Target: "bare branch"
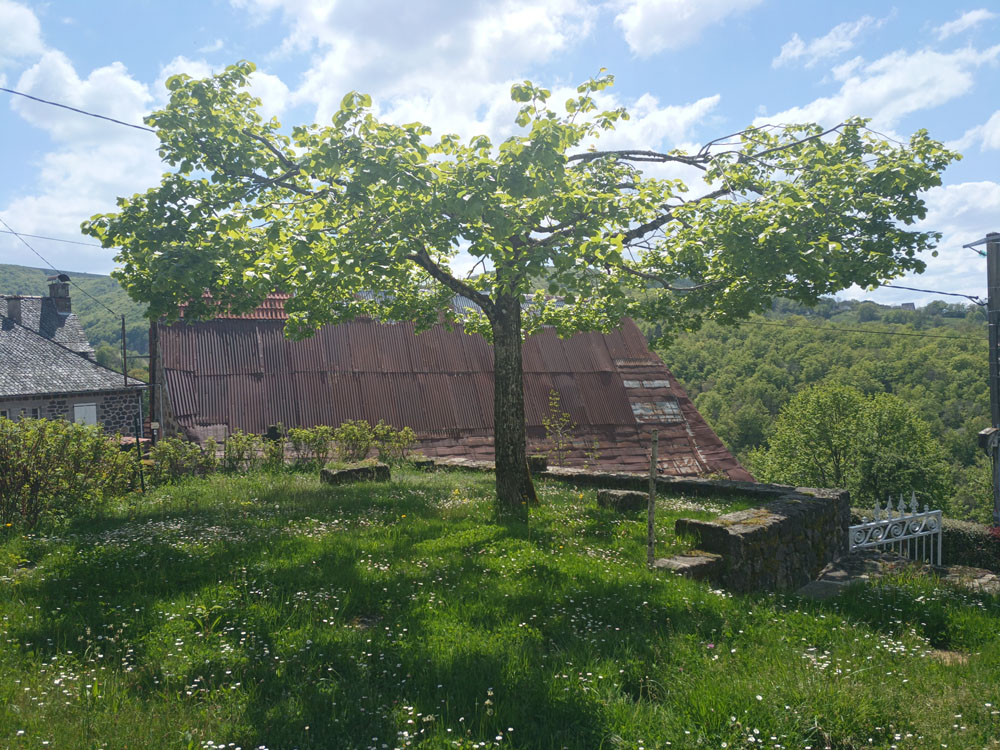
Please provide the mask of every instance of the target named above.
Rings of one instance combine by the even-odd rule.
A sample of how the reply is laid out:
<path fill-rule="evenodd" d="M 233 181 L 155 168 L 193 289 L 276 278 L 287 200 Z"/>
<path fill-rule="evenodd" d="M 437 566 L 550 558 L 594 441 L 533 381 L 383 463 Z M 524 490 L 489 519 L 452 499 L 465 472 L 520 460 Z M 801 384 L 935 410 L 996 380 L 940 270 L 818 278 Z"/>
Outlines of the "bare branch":
<path fill-rule="evenodd" d="M 644 150 L 623 150 L 593 151 L 568 156 L 566 161 L 586 163 L 603 158 L 612 157 L 626 161 L 637 162 L 650 162 L 659 163 L 676 162 L 702 168 L 706 158 L 699 156 L 691 156 L 684 154 L 673 154 Z"/>

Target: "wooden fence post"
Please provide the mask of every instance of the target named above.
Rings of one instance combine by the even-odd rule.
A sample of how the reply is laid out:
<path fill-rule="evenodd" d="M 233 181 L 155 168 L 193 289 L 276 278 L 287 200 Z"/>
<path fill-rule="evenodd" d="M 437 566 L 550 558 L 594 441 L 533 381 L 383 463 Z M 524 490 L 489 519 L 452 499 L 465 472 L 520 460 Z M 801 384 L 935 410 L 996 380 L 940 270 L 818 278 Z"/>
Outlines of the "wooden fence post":
<path fill-rule="evenodd" d="M 651 455 L 649 485 L 649 493 L 647 515 L 647 565 L 649 569 L 653 569 L 654 561 L 655 533 L 655 504 L 657 477 L 657 463 L 658 432 L 653 430 L 651 440 Z"/>

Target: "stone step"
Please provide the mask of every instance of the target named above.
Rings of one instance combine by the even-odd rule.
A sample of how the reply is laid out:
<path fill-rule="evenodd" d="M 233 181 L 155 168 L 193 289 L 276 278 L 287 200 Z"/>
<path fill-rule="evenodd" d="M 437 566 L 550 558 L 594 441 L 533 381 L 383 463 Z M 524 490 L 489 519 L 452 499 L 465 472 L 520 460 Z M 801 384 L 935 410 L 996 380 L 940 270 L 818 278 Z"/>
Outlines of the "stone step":
<path fill-rule="evenodd" d="M 721 572 L 723 564 L 723 559 L 721 555 L 704 552 L 691 552 L 693 553 L 682 554 L 669 558 L 660 558 L 655 560 L 653 566 L 657 570 L 666 570 L 696 580 L 703 580 L 711 577 L 716 573 Z"/>

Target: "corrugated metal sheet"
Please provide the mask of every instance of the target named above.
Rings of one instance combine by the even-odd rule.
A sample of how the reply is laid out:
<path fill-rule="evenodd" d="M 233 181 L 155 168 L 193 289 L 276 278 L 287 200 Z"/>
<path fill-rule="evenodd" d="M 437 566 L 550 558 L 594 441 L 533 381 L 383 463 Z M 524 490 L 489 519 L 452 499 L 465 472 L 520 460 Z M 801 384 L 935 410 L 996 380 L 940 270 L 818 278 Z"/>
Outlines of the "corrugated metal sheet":
<path fill-rule="evenodd" d="M 366 319 L 320 329 L 313 338 L 293 342 L 284 336 L 280 317 L 286 295 L 276 295 L 257 313 L 189 325 L 158 326 L 159 346 L 174 417 L 194 435 L 236 430 L 263 432 L 270 423 L 289 426 L 337 425 L 351 418 L 414 428 L 430 455 L 492 456 L 493 401 L 492 348 L 480 337 L 438 326 L 415 336 L 412 323 L 382 324 Z M 536 450 L 546 450 L 543 420 L 549 415 L 549 390 L 559 391 L 562 407 L 576 424 L 574 450 L 584 462 L 584 451 L 599 443 L 604 465 L 639 471 L 648 459 L 647 447 L 651 429 L 661 430 L 661 466 L 673 473 L 692 473 L 692 465 L 742 478 L 749 477 L 706 424 L 662 362 L 646 346 L 641 333 L 631 321 L 624 321 L 622 329 L 608 334 L 584 333 L 562 340 L 549 328 L 529 338 L 524 345 L 525 419 Z M 671 400 L 676 397 L 683 422 L 677 425 L 675 414 L 645 414 L 637 421 L 634 411 L 643 403 Z"/>

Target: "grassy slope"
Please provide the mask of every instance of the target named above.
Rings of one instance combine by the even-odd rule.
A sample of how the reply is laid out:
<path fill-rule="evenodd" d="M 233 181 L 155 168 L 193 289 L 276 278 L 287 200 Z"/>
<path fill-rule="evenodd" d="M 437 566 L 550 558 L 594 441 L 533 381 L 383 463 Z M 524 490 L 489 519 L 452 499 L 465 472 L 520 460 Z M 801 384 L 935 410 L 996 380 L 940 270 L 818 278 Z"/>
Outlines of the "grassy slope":
<path fill-rule="evenodd" d="M 932 582 L 900 580 L 852 590 L 835 603 L 809 603 L 782 596 L 729 597 L 698 583 L 645 571 L 643 519 L 624 519 L 595 507 L 593 493 L 545 482 L 529 529 L 490 523 L 491 478 L 481 475 L 404 473 L 390 485 L 329 489 L 308 476 L 214 478 L 156 490 L 136 505 L 53 536 L 10 537 L 0 548 L 0 672 L 0 744 L 12 747 L 217 747 L 229 743 L 247 748 L 521 747 L 530 748 L 777 747 L 852 748 L 995 747 L 1000 731 L 1000 602 L 936 587 Z M 660 504 L 661 555 L 679 542 L 668 535 L 674 518 L 693 513 L 665 497 Z M 35 565 L 13 570 L 21 558 Z"/>
<path fill-rule="evenodd" d="M 119 315 L 126 315 L 126 334 L 129 350 L 148 354 L 148 323 L 144 317 L 145 306 L 132 301 L 116 281 L 108 276 L 73 272 L 67 272 L 74 284 L 70 289 L 74 311 L 80 320 L 94 348 L 105 342 L 120 348 L 121 334 L 121 324 Z M 0 294 L 48 295 L 46 278 L 54 272 L 50 270 L 0 263 Z M 113 314 L 86 295 L 92 295 L 117 314 Z"/>

